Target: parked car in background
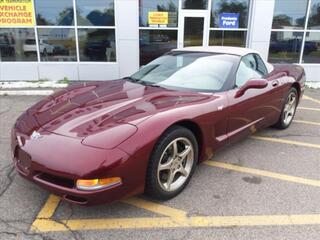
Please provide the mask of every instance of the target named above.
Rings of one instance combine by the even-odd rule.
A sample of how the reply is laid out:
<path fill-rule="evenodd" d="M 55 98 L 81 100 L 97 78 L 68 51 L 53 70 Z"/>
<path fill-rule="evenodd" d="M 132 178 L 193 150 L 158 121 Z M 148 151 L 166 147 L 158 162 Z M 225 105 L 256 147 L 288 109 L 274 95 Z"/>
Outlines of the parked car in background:
<path fill-rule="evenodd" d="M 23 50 L 25 55 L 36 54 L 37 54 L 37 49 L 36 40 L 34 39 L 26 39 L 23 45 Z M 40 54 L 49 55 L 54 53 L 54 46 L 49 44 L 46 40 L 39 40 L 39 42 Z"/>
<path fill-rule="evenodd" d="M 27 56 L 33 54 L 37 54 L 37 50 L 36 41 L 35 39 L 26 39 L 23 45 L 23 47 L 24 55 Z"/>
<path fill-rule="evenodd" d="M 102 40 L 104 41 L 90 41 L 86 42 L 84 49 L 84 55 L 90 59 L 91 60 L 105 60 L 107 56 L 107 54 L 106 53 L 108 48 L 112 48 L 110 41 L 106 40 Z"/>
<path fill-rule="evenodd" d="M 275 41 L 271 41 L 270 46 L 270 51 L 274 53 L 283 52 L 299 52 L 302 46 L 302 40 L 298 39 L 291 39 L 289 40 Z M 318 49 L 317 44 L 316 42 L 309 41 L 305 41 L 304 49 L 304 53 L 308 54 L 308 53 L 319 50 Z"/>
<path fill-rule="evenodd" d="M 61 45 L 53 45 L 54 49 L 53 47 L 53 54 L 56 55 L 60 55 L 67 56 L 69 55 L 69 51 L 65 46 Z"/>

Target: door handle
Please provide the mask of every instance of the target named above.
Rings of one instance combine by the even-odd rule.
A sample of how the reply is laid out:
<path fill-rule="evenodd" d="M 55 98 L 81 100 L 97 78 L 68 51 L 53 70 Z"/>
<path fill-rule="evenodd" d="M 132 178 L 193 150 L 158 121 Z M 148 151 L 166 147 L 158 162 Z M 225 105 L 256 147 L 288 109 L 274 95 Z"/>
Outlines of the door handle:
<path fill-rule="evenodd" d="M 272 84 L 273 87 L 277 87 L 279 85 L 279 81 L 275 80 L 277 81 L 273 81 Z"/>

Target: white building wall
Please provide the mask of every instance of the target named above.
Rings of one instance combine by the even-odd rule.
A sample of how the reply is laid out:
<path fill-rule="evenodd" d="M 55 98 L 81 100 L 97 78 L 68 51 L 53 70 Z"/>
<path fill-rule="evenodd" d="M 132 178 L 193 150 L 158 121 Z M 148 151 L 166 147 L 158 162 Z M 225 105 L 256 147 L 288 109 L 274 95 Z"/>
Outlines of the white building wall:
<path fill-rule="evenodd" d="M 252 8 L 251 21 L 250 25 L 249 34 L 248 47 L 252 48 L 260 52 L 264 59 L 268 59 L 269 51 L 270 40 L 272 25 L 274 9 L 275 4 L 275 0 L 253 0 Z M 320 64 L 301 64 L 304 68 L 306 73 L 307 81 L 310 82 L 320 82 Z"/>
<path fill-rule="evenodd" d="M 85 81 L 96 80 L 110 80 L 130 75 L 139 69 L 139 0 L 115 0 L 116 47 L 117 62 L 113 63 L 109 62 L 105 63 L 87 63 L 77 62 L 73 63 L 67 62 L 56 63 L 42 62 L 29 63 L 27 62 L 0 62 L 0 80 L 5 81 L 51 79 L 52 80 L 59 80 L 66 77 L 70 80 L 81 80 Z M 248 32 L 248 47 L 255 49 L 260 52 L 264 59 L 268 58 L 270 40 L 275 0 L 252 0 L 250 22 Z M 307 74 L 307 80 L 312 82 L 316 81 L 320 82 L 320 66 L 317 64 L 303 64 Z"/>
<path fill-rule="evenodd" d="M 66 77 L 70 80 L 80 80 L 84 81 L 97 80 L 111 80 L 130 75 L 139 69 L 139 0 L 115 0 L 115 14 L 116 36 L 116 48 L 117 62 L 100 62 L 98 63 L 92 62 L 34 62 L 30 63 L 26 62 L 0 62 L 0 81 L 19 81 L 44 79 L 55 80 L 60 80 Z"/>
<path fill-rule="evenodd" d="M 116 24 L 118 32 L 117 33 L 117 43 L 118 45 L 117 50 L 117 54 L 119 62 L 119 76 L 122 77 L 128 76 L 134 73 L 139 67 L 139 0 L 116 0 Z"/>
<path fill-rule="evenodd" d="M 260 52 L 263 58 L 267 60 L 268 56 L 270 40 L 272 23 L 273 19 L 273 14 L 274 10 L 275 0 L 254 0 L 252 4 L 252 8 L 251 19 L 249 30 L 249 48 L 252 48 Z"/>

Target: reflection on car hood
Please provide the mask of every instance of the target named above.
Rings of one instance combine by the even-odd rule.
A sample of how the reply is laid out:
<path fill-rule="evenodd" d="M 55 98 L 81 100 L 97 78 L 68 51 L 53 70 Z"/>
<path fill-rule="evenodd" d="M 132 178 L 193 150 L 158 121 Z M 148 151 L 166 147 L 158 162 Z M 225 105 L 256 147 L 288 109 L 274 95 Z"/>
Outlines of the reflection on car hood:
<path fill-rule="evenodd" d="M 100 82 L 85 84 L 77 84 L 56 93 L 43 100 L 32 107 L 18 119 L 16 126 L 19 131 L 29 135 L 35 130 L 41 128 L 61 135 L 79 138 L 83 138 L 93 134 L 96 134 L 109 128 L 115 127 L 125 123 L 137 126 L 142 122 L 158 112 L 164 111 L 204 100 L 207 96 L 197 93 L 168 90 L 163 88 L 149 86 L 145 86 L 123 80 L 115 80 L 113 81 Z"/>

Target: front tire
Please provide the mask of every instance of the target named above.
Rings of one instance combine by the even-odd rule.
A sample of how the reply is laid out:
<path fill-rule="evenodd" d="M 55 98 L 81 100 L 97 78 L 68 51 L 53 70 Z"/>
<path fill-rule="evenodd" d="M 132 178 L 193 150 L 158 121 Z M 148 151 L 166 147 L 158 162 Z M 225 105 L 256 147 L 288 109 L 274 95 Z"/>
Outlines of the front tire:
<path fill-rule="evenodd" d="M 291 124 L 293 120 L 296 110 L 298 103 L 298 93 L 296 89 L 295 87 L 291 88 L 288 94 L 284 105 L 279 119 L 277 123 L 275 125 L 276 128 L 280 129 L 284 129 L 288 128 Z"/>
<path fill-rule="evenodd" d="M 193 133 L 189 129 L 179 126 L 173 126 L 164 133 L 158 141 L 152 153 L 147 170 L 146 187 L 146 194 L 158 200 L 165 200 L 170 199 L 178 195 L 186 186 L 189 182 L 192 176 L 198 161 L 198 143 Z"/>

